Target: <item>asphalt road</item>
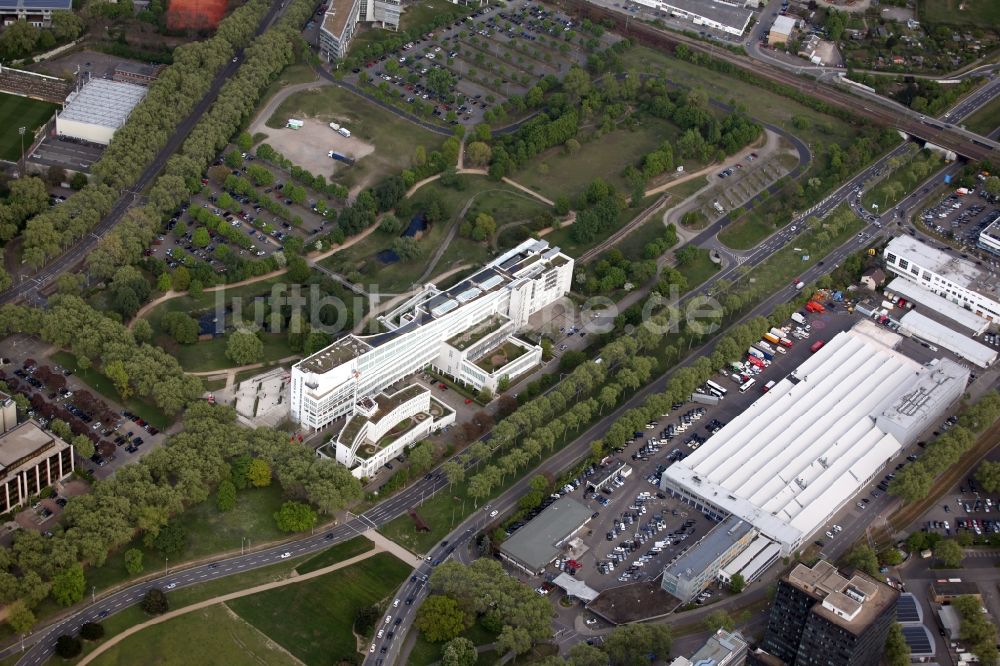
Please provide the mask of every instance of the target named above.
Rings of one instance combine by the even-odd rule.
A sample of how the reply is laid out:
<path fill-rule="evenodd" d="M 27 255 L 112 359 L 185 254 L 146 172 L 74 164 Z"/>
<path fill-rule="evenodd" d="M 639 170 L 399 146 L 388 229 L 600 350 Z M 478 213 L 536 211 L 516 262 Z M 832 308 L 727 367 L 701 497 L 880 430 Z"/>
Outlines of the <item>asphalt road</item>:
<path fill-rule="evenodd" d="M 144 169 L 136 183 L 130 189 L 123 191 L 110 212 L 83 238 L 54 259 L 33 277 L 27 278 L 0 294 L 0 304 L 24 300 L 31 304 L 43 304 L 42 289 L 60 275 L 73 270 L 97 245 L 101 238 L 119 223 L 127 210 L 136 203 L 142 191 L 151 184 L 164 167 L 168 159 L 177 152 L 195 125 L 213 104 L 225 82 L 233 76 L 242 63 L 242 50 L 239 50 L 236 62 L 228 62 L 215 76 L 208 91 L 176 129 L 154 160 Z M 256 35 L 262 34 L 279 16 L 286 3 L 273 4 L 258 26 Z"/>

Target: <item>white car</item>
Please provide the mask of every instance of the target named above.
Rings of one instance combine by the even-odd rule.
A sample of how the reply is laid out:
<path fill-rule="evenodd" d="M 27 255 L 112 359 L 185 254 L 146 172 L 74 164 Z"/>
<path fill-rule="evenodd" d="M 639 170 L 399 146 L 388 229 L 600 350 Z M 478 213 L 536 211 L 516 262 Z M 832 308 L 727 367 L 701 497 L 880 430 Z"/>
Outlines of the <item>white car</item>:
<path fill-rule="evenodd" d="M 400 602 L 400 601 L 398 598 L 394 600 L 393 606 L 394 608 L 399 606 Z"/>
<path fill-rule="evenodd" d="M 177 584 L 176 582 L 172 582 L 167 585 L 166 584 L 166 589 L 171 590 L 175 588 Z"/>
<path fill-rule="evenodd" d="M 369 653 L 374 653 L 376 648 L 376 646 L 374 643 L 370 645 Z"/>
<path fill-rule="evenodd" d="M 498 510 L 494 510 L 489 514 L 491 518 L 495 518 L 498 514 Z"/>
<path fill-rule="evenodd" d="M 593 625 L 597 623 L 597 619 L 596 618 L 593 618 L 586 620 L 585 624 L 589 625 Z"/>
<path fill-rule="evenodd" d="M 280 559 L 286 559 L 292 556 L 290 552 L 285 552 L 280 555 Z"/>

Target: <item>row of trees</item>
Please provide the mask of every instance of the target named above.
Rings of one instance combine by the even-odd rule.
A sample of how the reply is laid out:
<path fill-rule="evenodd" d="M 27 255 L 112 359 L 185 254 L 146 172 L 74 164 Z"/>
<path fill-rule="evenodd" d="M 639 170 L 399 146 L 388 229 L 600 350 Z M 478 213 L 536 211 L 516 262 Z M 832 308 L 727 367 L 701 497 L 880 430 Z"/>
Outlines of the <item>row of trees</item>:
<path fill-rule="evenodd" d="M 256 150 L 257 157 L 288 171 L 292 179 L 310 188 L 340 200 L 346 200 L 348 196 L 348 189 L 343 185 L 336 183 L 328 183 L 324 175 L 316 175 L 296 165 L 268 144 L 263 142 Z M 263 185 L 270 184 L 263 181 L 259 182 L 255 179 L 256 185 Z"/>
<path fill-rule="evenodd" d="M 176 558 L 184 552 L 187 535 L 170 519 L 187 507 L 208 500 L 213 490 L 228 482 L 235 488 L 270 485 L 273 473 L 289 502 L 274 516 L 281 529 L 292 530 L 317 520 L 309 503 L 328 516 L 361 496 L 360 483 L 335 461 L 318 458 L 307 448 L 289 445 L 287 433 L 267 428 L 251 430 L 238 425 L 232 408 L 209 405 L 203 401 L 190 405 L 185 414 L 184 430 L 134 464 L 122 467 L 114 476 L 94 486 L 91 493 L 69 499 L 62 524 L 49 539 L 32 530 L 19 531 L 11 548 L 0 550 L 0 603 L 16 602 L 27 612 L 48 595 L 65 606 L 80 601 L 86 589 L 83 565 L 101 566 L 110 552 L 141 536 L 146 545 Z M 17 632 L 30 628 L 34 618 L 8 616 L 8 620 Z M 134 553 L 126 558 L 133 570 L 142 568 Z"/>
<path fill-rule="evenodd" d="M 975 596 L 967 595 L 958 597 L 951 602 L 961 620 L 960 637 L 984 666 L 995 666 L 1000 658 L 1000 652 L 997 648 L 997 627 L 991 621 L 988 615 L 984 612 L 980 600 Z"/>
<path fill-rule="evenodd" d="M 977 402 L 966 407 L 959 416 L 957 424 L 926 446 L 924 453 L 919 459 L 899 471 L 889 486 L 889 492 L 908 502 L 919 500 L 927 496 L 936 477 L 959 461 L 962 455 L 974 445 L 979 435 L 994 423 L 1000 416 L 1000 394 L 989 392 Z"/>
<path fill-rule="evenodd" d="M 142 172 L 168 140 L 180 122 L 207 92 L 215 73 L 231 58 L 236 49 L 248 44 L 268 5 L 265 0 L 251 0 L 221 22 L 215 35 L 211 39 L 182 46 L 174 50 L 174 64 L 164 70 L 152 85 L 143 100 L 133 111 L 127 123 L 117 131 L 109 147 L 91 169 L 95 180 L 64 203 L 31 219 L 24 233 L 24 260 L 36 269 L 84 236 L 110 211 L 122 190 L 134 184 Z"/>

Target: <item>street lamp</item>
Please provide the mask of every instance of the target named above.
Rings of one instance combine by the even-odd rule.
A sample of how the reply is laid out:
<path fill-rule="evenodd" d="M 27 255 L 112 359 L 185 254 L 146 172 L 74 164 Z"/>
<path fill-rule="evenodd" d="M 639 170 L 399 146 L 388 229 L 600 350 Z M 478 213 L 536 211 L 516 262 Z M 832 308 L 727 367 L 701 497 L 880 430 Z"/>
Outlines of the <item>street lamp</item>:
<path fill-rule="evenodd" d="M 26 132 L 26 127 L 23 126 L 18 128 L 18 132 L 20 137 L 21 147 L 21 157 L 20 172 L 22 178 L 24 175 L 25 167 L 23 139 Z"/>
<path fill-rule="evenodd" d="M 165 559 L 165 575 L 169 574 L 168 573 L 168 564 L 169 560 L 166 556 Z"/>

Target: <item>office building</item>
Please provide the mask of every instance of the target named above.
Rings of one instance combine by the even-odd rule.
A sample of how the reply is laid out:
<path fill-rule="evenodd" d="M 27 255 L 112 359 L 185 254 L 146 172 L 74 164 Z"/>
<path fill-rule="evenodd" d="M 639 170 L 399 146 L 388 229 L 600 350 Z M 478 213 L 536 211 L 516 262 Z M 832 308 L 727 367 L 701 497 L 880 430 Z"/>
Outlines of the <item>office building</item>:
<path fill-rule="evenodd" d="M 398 29 L 400 19 L 401 7 L 399 0 L 331 0 L 324 16 L 320 31 L 320 54 L 328 63 L 346 57 L 352 39 L 360 22 L 375 23 L 380 27 L 394 30 Z"/>
<path fill-rule="evenodd" d="M 752 524 L 735 516 L 731 516 L 715 526 L 694 545 L 664 568 L 661 584 L 662 589 L 683 602 L 691 601 L 715 580 L 721 569 L 737 557 L 754 539 L 758 533 Z"/>
<path fill-rule="evenodd" d="M 661 477 L 661 489 L 714 518 L 738 517 L 781 546 L 781 555 L 791 555 L 880 473 L 904 447 L 914 443 L 925 429 L 936 423 L 961 396 L 969 379 L 969 370 L 945 358 L 924 366 L 896 350 L 902 337 L 865 319 L 848 331 L 840 332 L 685 459 L 672 464 Z"/>
<path fill-rule="evenodd" d="M 592 513 L 588 507 L 567 496 L 557 500 L 501 544 L 499 551 L 503 559 L 531 575 L 537 575 L 549 564 L 558 557 L 564 545 L 584 528 L 591 519 Z"/>
<path fill-rule="evenodd" d="M 748 25 L 753 14 L 752 10 L 726 2 L 721 2 L 717 0 L 636 0 L 637 4 L 668 14 L 672 17 L 691 21 L 696 26 L 704 26 L 737 36 L 742 36 Z"/>
<path fill-rule="evenodd" d="M 4 393 L 0 392 L 0 433 L 6 432 L 17 425 L 16 404 L 12 397 Z"/>
<path fill-rule="evenodd" d="M 979 235 L 977 246 L 996 255 L 1000 255 L 1000 213 L 998 213 L 991 222 L 984 227 Z"/>
<path fill-rule="evenodd" d="M 893 304 L 899 304 L 900 299 L 905 300 L 907 307 L 915 307 L 929 316 L 958 325 L 963 332 L 972 336 L 980 335 L 987 330 L 990 324 L 989 320 L 979 316 L 967 309 L 926 289 L 918 284 L 902 277 L 895 277 L 885 288 L 886 299 L 892 299 Z"/>
<path fill-rule="evenodd" d="M 383 393 L 371 398 L 362 398 L 338 435 L 333 441 L 319 448 L 316 452 L 322 457 L 333 457 L 352 472 L 356 478 L 372 478 L 381 467 L 430 434 L 454 422 L 455 412 L 432 397 L 429 390 L 419 385 L 411 385 L 390 395 Z"/>
<path fill-rule="evenodd" d="M 916 283 L 928 290 L 980 316 L 993 321 L 1000 321 L 1000 280 L 996 275 L 945 251 L 934 248 L 910 236 L 899 236 L 890 241 L 883 252 L 886 268 L 893 273 Z"/>
<path fill-rule="evenodd" d="M 679 657 L 670 662 L 670 666 L 741 666 L 744 662 L 748 647 L 747 643 L 739 631 L 728 632 L 720 628 L 716 633 L 707 640 L 705 644 L 689 658 Z"/>
<path fill-rule="evenodd" d="M 57 112 L 56 129 L 58 135 L 79 139 L 92 143 L 108 145 L 117 129 L 124 125 L 134 108 L 141 102 L 147 91 L 145 86 L 103 79 L 90 79 L 79 89 L 69 94 L 61 112 Z"/>
<path fill-rule="evenodd" d="M 812 569 L 800 563 L 779 581 L 764 637 L 759 650 L 791 666 L 875 666 L 879 664 L 888 632 L 895 619 L 895 607 L 898 591 L 860 572 L 847 577 L 839 573 L 835 567 L 826 561 L 819 561 Z M 769 663 L 755 654 L 750 663 Z"/>
<path fill-rule="evenodd" d="M 6 513 L 25 504 L 30 497 L 38 495 L 41 490 L 70 475 L 74 469 L 73 446 L 43 429 L 32 419 L 19 425 L 14 425 L 0 435 L 0 481 L 4 490 L 0 493 L 0 513 Z"/>
<path fill-rule="evenodd" d="M 526 326 L 530 316 L 562 297 L 570 290 L 574 261 L 544 241 L 529 239 L 446 291 L 428 283 L 417 294 L 377 319 L 387 332 L 365 336 L 348 335 L 293 366 L 289 399 L 291 418 L 306 428 L 321 429 L 339 418 L 351 415 L 360 399 L 373 396 L 402 379 L 430 366 L 475 390 L 488 389 L 496 393 L 501 380 L 520 376 L 541 362 L 541 347 L 516 338 L 515 333 Z"/>

